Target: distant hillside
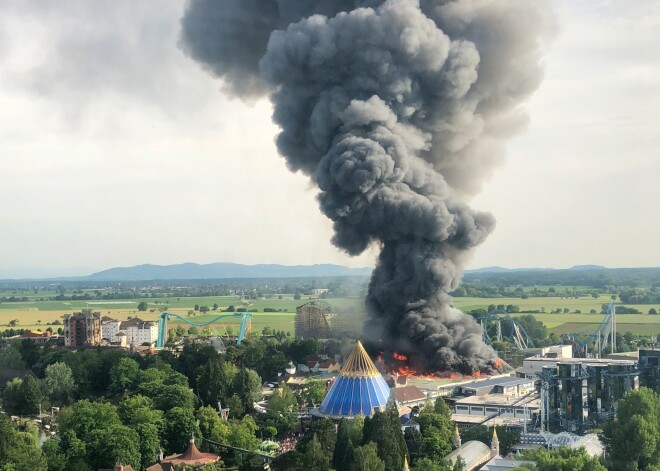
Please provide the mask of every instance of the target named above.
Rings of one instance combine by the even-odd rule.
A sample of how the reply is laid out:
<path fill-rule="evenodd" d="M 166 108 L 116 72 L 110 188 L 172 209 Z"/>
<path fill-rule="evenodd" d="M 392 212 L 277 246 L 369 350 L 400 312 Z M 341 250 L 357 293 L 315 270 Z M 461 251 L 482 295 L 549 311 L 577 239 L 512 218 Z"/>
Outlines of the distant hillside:
<path fill-rule="evenodd" d="M 602 270 L 606 269 L 606 267 L 598 265 L 576 265 L 570 268 L 572 270 Z"/>
<path fill-rule="evenodd" d="M 466 271 L 463 280 L 463 286 L 472 285 L 513 286 L 519 285 L 523 286 L 546 285 L 580 286 L 587 286 L 597 288 L 604 288 L 608 286 L 626 286 L 631 287 L 660 286 L 660 268 L 656 267 L 626 268 L 607 268 L 596 265 L 580 265 L 567 269 L 536 269 L 532 268 L 522 269 L 482 269 Z"/>
<path fill-rule="evenodd" d="M 219 263 L 205 264 L 185 263 L 173 265 L 156 265 L 146 264 L 129 267 L 117 267 L 95 273 L 86 278 L 90 280 L 117 281 L 174 280 L 215 279 L 238 278 L 287 278 L 333 276 L 363 276 L 371 274 L 371 268 L 351 268 L 338 265 L 326 264 L 285 266 L 287 265 L 269 264 L 246 265 L 231 263 Z"/>

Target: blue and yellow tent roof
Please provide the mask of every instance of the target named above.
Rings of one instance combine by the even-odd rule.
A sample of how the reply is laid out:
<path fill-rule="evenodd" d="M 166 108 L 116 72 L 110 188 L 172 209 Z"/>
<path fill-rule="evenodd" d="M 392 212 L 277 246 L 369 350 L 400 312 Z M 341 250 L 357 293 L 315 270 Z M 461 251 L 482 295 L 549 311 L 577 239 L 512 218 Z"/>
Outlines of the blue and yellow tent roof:
<path fill-rule="evenodd" d="M 371 416 L 377 410 L 385 410 L 390 393 L 390 389 L 370 358 L 359 340 L 356 346 L 348 357 L 337 379 L 332 386 L 321 406 L 319 411 L 322 415 L 338 417 L 360 415 Z"/>

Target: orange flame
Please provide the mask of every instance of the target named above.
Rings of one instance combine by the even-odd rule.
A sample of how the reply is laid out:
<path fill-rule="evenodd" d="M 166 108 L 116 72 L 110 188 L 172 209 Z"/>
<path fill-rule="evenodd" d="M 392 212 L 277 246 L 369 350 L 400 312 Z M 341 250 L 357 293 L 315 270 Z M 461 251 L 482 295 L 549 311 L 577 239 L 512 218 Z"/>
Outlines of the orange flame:
<path fill-rule="evenodd" d="M 416 378 L 441 379 L 457 380 L 464 379 L 480 379 L 488 376 L 477 371 L 467 375 L 451 371 L 439 372 L 432 373 L 417 371 L 410 366 L 408 360 L 408 356 L 395 352 L 391 354 L 392 360 L 386 362 L 384 358 L 383 351 L 376 358 L 381 370 L 388 371 L 394 376 L 406 376 Z M 501 360 L 496 359 L 495 363 L 501 368 Z"/>
<path fill-rule="evenodd" d="M 495 360 L 495 364 L 497 367 L 497 368 L 501 370 L 503 366 L 502 361 L 501 359 L 497 358 Z"/>

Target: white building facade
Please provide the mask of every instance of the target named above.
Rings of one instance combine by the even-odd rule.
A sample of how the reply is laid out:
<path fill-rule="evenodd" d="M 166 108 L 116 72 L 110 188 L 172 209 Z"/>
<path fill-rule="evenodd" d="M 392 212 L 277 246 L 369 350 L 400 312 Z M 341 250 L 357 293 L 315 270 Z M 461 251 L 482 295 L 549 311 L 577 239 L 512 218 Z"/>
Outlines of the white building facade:
<path fill-rule="evenodd" d="M 126 343 L 130 346 L 140 346 L 146 343 L 153 344 L 157 341 L 158 333 L 158 323 L 155 322 L 141 321 L 133 323 L 129 321 L 123 324 L 127 324 L 123 330 L 126 334 Z"/>
<path fill-rule="evenodd" d="M 109 342 L 114 342 L 118 341 L 117 335 L 120 331 L 121 321 L 110 318 L 106 316 L 101 319 L 101 335 L 103 339 Z"/>

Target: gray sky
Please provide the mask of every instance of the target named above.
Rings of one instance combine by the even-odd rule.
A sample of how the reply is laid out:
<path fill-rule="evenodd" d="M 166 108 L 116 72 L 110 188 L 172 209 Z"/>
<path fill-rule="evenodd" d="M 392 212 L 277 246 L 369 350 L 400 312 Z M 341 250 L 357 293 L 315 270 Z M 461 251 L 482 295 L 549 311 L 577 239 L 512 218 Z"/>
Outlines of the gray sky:
<path fill-rule="evenodd" d="M 214 262 L 371 265 L 375 251 L 351 259 L 330 245 L 331 223 L 316 209 L 315 191 L 304 176 L 288 173 L 272 142 L 277 130 L 270 120 L 270 104 L 264 100 L 250 105 L 222 97 L 219 84 L 177 48 L 182 1 L 117 1 L 60 0 L 56 2 L 0 0 L 0 277 L 45 274 L 32 267 L 45 267 L 58 274 L 84 273 L 90 270 L 146 263 Z M 660 201 L 655 194 L 660 174 L 660 48 L 660 3 L 644 0 L 632 3 L 609 1 L 574 2 L 556 1 L 560 30 L 545 58 L 546 78 L 527 106 L 530 117 L 529 129 L 510 142 L 508 161 L 497 169 L 472 203 L 477 208 L 491 211 L 497 219 L 497 229 L 475 253 L 470 266 L 561 267 L 590 263 L 612 266 L 660 266 L 656 232 L 660 229 Z"/>

